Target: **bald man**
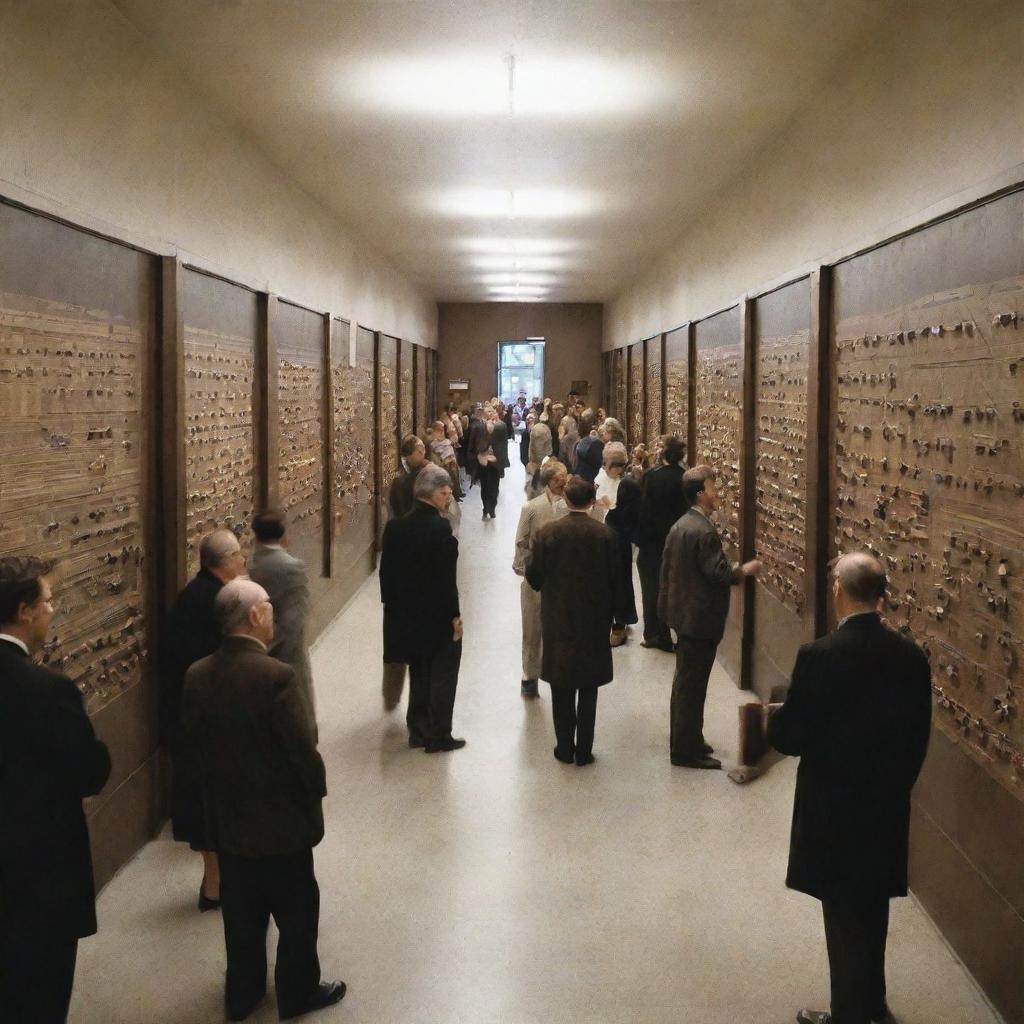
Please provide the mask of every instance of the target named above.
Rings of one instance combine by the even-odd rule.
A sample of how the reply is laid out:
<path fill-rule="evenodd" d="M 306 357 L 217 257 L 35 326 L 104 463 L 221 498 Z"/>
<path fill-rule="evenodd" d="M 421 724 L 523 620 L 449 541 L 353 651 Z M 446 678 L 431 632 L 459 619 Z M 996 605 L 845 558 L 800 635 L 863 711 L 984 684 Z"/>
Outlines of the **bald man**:
<path fill-rule="evenodd" d="M 182 702 L 182 723 L 187 755 L 201 781 L 206 832 L 218 853 L 222 876 L 221 896 L 227 959 L 225 1006 L 229 1020 L 243 1020 L 261 1003 L 266 991 L 266 934 L 271 914 L 279 932 L 274 984 L 279 1015 L 283 1020 L 338 1002 L 346 992 L 344 982 L 322 983 L 317 950 L 319 891 L 314 873 L 312 848 L 324 837 L 321 801 L 326 792 L 324 765 L 317 751 L 313 724 L 294 669 L 267 653 L 274 636 L 274 613 L 267 591 L 246 577 L 226 583 L 216 596 L 215 611 L 224 638 L 217 652 L 197 662 L 187 672 Z"/>
<path fill-rule="evenodd" d="M 929 736 L 931 712 L 930 668 L 924 652 L 908 638 L 882 624 L 878 610 L 888 584 L 883 566 L 867 552 L 842 556 L 834 568 L 833 592 L 839 624 L 832 634 L 800 648 L 786 702 L 769 722 L 768 739 L 779 752 L 800 757 L 794 807 L 787 886 L 821 900 L 831 976 L 831 1011 L 799 1010 L 799 1024 L 861 1024 L 891 1020 L 886 1001 L 885 958 L 890 897 L 907 896 L 908 841 L 911 791 L 923 763 Z"/>
<path fill-rule="evenodd" d="M 171 814 L 174 839 L 191 844 L 191 848 L 203 854 L 203 872 L 197 907 L 201 913 L 218 909 L 220 879 L 217 859 L 204 833 L 203 815 L 198 780 L 191 776 L 181 757 L 181 735 L 179 709 L 185 674 L 192 664 L 217 650 L 221 641 L 221 633 L 214 614 L 214 602 L 221 588 L 245 571 L 245 558 L 235 533 L 228 529 L 216 529 L 202 538 L 199 545 L 200 570 L 179 594 L 170 612 L 166 644 L 163 654 L 160 724 L 161 738 L 170 755 L 172 774 Z"/>

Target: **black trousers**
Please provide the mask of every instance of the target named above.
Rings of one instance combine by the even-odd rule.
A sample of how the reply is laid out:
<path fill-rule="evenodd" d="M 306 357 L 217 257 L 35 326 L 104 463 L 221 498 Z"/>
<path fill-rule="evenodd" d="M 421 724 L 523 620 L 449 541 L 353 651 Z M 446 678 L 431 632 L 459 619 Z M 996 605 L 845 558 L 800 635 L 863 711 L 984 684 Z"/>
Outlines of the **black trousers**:
<path fill-rule="evenodd" d="M 19 920 L 20 915 L 8 913 L 0 929 L 0 1020 L 29 1024 L 63 1024 L 67 1017 L 73 986 L 77 954 L 78 939 L 55 933 L 53 929 L 31 920 Z"/>
<path fill-rule="evenodd" d="M 275 976 L 276 997 L 280 1015 L 297 1012 L 305 1006 L 319 985 L 321 977 L 317 948 L 320 895 L 314 872 L 312 849 L 292 854 L 255 858 L 220 853 L 222 911 L 227 957 L 225 1005 L 228 1015 L 241 1016 L 253 1008 L 264 996 L 266 989 L 266 937 L 271 914 L 279 931 Z"/>
<path fill-rule="evenodd" d="M 822 904 L 831 983 L 831 1011 L 834 1024 L 868 1024 L 873 1019 L 881 1019 L 886 1011 L 885 955 L 889 917 L 889 898 L 882 896 L 859 895 L 823 900 Z"/>
<path fill-rule="evenodd" d="M 649 643 L 672 644 L 670 629 L 658 616 L 658 599 L 662 559 L 662 549 L 638 548 L 637 567 L 640 579 L 644 624 L 644 640 Z"/>
<path fill-rule="evenodd" d="M 574 756 L 578 759 L 591 756 L 594 738 L 598 687 L 576 689 L 552 686 L 552 715 L 559 755 L 568 759 Z"/>
<path fill-rule="evenodd" d="M 462 650 L 462 641 L 454 642 L 449 634 L 430 655 L 421 657 L 409 663 L 409 699 L 407 713 L 407 724 L 411 738 L 427 740 L 451 737 L 453 712 Z"/>
<path fill-rule="evenodd" d="M 495 464 L 480 468 L 479 478 L 483 511 L 490 514 L 495 514 L 500 485 L 500 472 Z"/>
<path fill-rule="evenodd" d="M 676 666 L 672 687 L 670 711 L 670 753 L 672 758 L 683 760 L 693 760 L 702 757 L 704 708 L 709 678 L 715 661 L 717 642 L 701 640 L 679 635 L 676 653 Z"/>

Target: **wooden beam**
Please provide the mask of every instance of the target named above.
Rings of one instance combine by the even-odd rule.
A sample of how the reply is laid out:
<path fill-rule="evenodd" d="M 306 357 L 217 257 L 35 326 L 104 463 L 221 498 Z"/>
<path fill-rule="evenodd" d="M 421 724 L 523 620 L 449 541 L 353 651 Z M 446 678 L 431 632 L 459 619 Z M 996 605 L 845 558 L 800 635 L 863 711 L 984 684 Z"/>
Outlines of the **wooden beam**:
<path fill-rule="evenodd" d="M 335 485 L 335 457 L 334 444 L 335 430 L 334 415 L 333 374 L 335 346 L 341 339 L 335 340 L 335 322 L 329 310 L 323 316 L 323 347 L 322 362 L 323 366 L 322 403 L 322 449 L 323 527 L 322 531 L 323 549 L 323 576 L 334 578 L 334 548 L 333 537 L 336 508 Z M 345 342 L 347 365 L 348 336 Z"/>
<path fill-rule="evenodd" d="M 688 418 L 687 429 L 687 465 L 692 468 L 696 465 L 697 451 L 696 368 L 697 355 L 696 336 L 696 322 L 692 321 L 686 325 L 687 334 L 687 359 L 688 383 L 687 414 Z"/>
<path fill-rule="evenodd" d="M 260 292 L 258 296 L 258 320 L 254 391 L 254 426 L 256 441 L 256 464 L 254 468 L 254 494 L 258 508 L 274 507 L 279 499 L 279 463 L 278 364 L 275 339 L 275 323 L 278 299 L 274 293 Z"/>
<path fill-rule="evenodd" d="M 823 636 L 828 630 L 828 611 L 831 508 L 833 504 L 834 481 L 830 463 L 832 448 L 832 267 L 822 266 L 811 275 L 810 329 L 808 359 L 808 386 L 806 472 L 808 498 L 806 511 L 805 550 L 805 607 L 813 612 L 814 636 Z"/>

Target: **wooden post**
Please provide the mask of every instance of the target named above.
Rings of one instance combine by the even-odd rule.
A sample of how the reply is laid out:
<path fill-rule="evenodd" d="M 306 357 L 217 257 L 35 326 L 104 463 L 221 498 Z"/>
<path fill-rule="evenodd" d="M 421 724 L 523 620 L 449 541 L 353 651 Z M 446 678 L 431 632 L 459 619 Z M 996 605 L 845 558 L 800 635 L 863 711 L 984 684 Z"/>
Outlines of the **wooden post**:
<path fill-rule="evenodd" d="M 254 391 L 254 419 L 256 464 L 254 468 L 254 494 L 258 508 L 267 508 L 276 505 L 279 495 L 279 457 L 278 370 L 274 329 L 278 301 L 277 296 L 271 293 L 259 292 L 258 297 L 258 320 Z"/>
<path fill-rule="evenodd" d="M 823 636 L 828 630 L 828 568 L 830 545 L 830 521 L 833 496 L 833 477 L 830 464 L 832 448 L 832 339 L 831 324 L 832 302 L 832 267 L 822 265 L 810 277 L 811 313 L 808 359 L 808 401 L 807 422 L 808 434 L 806 475 L 808 494 L 805 540 L 805 607 L 813 612 L 814 636 Z"/>
<path fill-rule="evenodd" d="M 322 432 L 322 446 L 323 527 L 322 531 L 323 549 L 323 575 L 328 578 L 334 578 L 334 546 L 333 539 L 336 508 L 335 483 L 335 460 L 334 439 L 335 435 L 333 381 L 334 351 L 336 342 L 334 320 L 329 310 L 323 316 Z M 345 342 L 347 354 L 348 340 L 346 336 Z"/>
<path fill-rule="evenodd" d="M 756 494 L 757 484 L 756 455 L 757 433 L 758 364 L 755 324 L 756 307 L 754 299 L 744 298 L 741 309 L 742 318 L 743 372 L 740 461 L 740 558 L 742 563 L 754 558 L 757 520 Z M 752 688 L 755 620 L 755 581 L 753 577 L 745 577 L 743 583 L 743 604 L 740 679 L 741 689 Z"/>
<path fill-rule="evenodd" d="M 158 563 L 155 567 L 159 582 L 160 607 L 162 611 L 168 610 L 187 581 L 186 535 L 185 412 L 185 373 L 183 292 L 184 270 L 179 257 L 160 257 L 161 270 L 159 308 L 160 345 L 158 358 L 159 402 L 159 437 L 158 442 L 160 471 L 149 516 L 159 523 Z"/>
<path fill-rule="evenodd" d="M 687 433 L 688 466 L 692 468 L 696 465 L 697 451 L 696 368 L 697 355 L 696 336 L 696 323 L 692 321 L 687 324 L 687 347 L 688 389 L 687 412 L 688 416 Z"/>

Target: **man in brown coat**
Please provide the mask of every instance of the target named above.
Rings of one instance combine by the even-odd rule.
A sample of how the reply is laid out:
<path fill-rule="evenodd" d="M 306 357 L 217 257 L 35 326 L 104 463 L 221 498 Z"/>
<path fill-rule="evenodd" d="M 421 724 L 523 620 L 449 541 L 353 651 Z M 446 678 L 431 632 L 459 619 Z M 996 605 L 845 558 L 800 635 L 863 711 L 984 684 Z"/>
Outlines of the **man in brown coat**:
<path fill-rule="evenodd" d="M 267 654 L 274 635 L 273 610 L 265 589 L 242 577 L 226 584 L 217 595 L 214 608 L 225 637 L 219 651 L 195 663 L 187 672 L 181 708 L 186 753 L 201 783 L 207 835 L 219 856 L 227 965 L 225 1005 L 229 1020 L 243 1020 L 257 1007 L 266 992 L 266 931 L 272 914 L 279 932 L 275 977 L 277 1004 L 281 1020 L 337 1003 L 345 993 L 344 982 L 322 983 L 317 952 L 319 889 L 314 875 L 312 849 L 324 836 L 321 798 L 326 795 L 325 772 L 294 669 Z"/>
<path fill-rule="evenodd" d="M 676 668 L 672 686 L 671 707 L 670 753 L 672 765 L 713 770 L 722 766 L 703 736 L 704 707 L 709 678 L 724 629 L 730 601 L 730 589 L 747 576 L 756 576 L 761 566 L 756 560 L 735 567 L 726 560 L 719 534 L 710 517 L 719 504 L 713 469 L 700 465 L 683 474 L 683 494 L 690 507 L 669 531 L 663 552 L 659 598 L 659 618 L 677 632 Z"/>
<path fill-rule="evenodd" d="M 557 744 L 553 755 L 560 761 L 584 766 L 595 761 L 592 753 L 598 688 L 613 679 L 612 656 L 608 640 L 615 604 L 617 544 L 611 529 L 587 515 L 595 501 L 595 485 L 579 477 L 571 477 L 563 494 L 570 514 L 543 525 L 536 536 L 525 569 L 527 583 L 541 594 L 541 607 L 543 650 L 541 676 L 551 685 L 553 718 Z"/>

